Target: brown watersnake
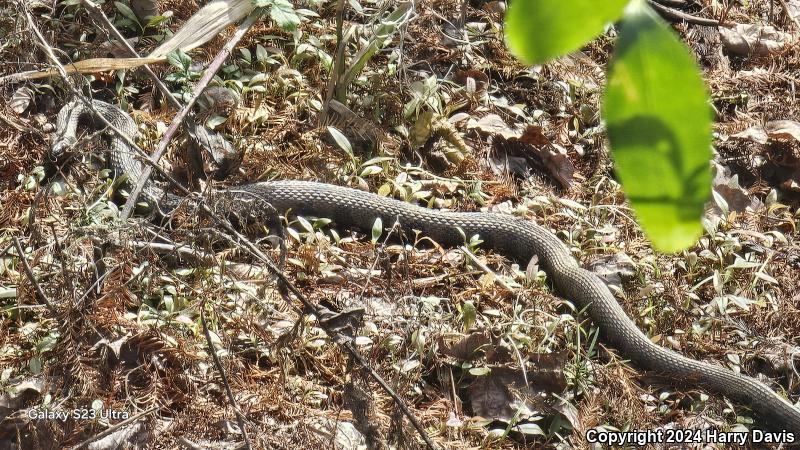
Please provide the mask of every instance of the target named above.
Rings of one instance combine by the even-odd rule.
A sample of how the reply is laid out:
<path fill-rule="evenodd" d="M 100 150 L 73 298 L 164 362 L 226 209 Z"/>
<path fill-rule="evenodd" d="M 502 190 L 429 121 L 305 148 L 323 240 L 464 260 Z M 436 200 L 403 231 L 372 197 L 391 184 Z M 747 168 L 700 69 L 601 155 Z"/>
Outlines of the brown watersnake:
<path fill-rule="evenodd" d="M 296 214 L 329 218 L 339 226 L 370 230 L 378 217 L 386 227 L 398 222 L 403 230 L 418 230 L 443 246 L 456 246 L 463 243 L 465 236 L 479 235 L 487 247 L 523 263 L 537 256 L 557 294 L 587 310 L 591 318 L 600 329 L 601 337 L 637 366 L 674 379 L 680 384 L 693 384 L 726 396 L 750 407 L 768 428 L 800 433 L 800 410 L 759 380 L 718 366 L 692 359 L 653 343 L 626 314 L 604 282 L 595 274 L 580 267 L 566 246 L 551 232 L 531 221 L 504 214 L 481 212 L 457 212 L 434 210 L 355 189 L 308 181 L 270 181 L 237 186 L 226 194 L 234 200 L 257 197 L 268 202 L 280 213 L 291 211 Z M 77 141 L 76 135 L 79 121 L 94 114 L 81 101 L 72 101 L 59 112 L 50 156 L 56 158 Z M 117 175 L 126 174 L 133 180 L 137 180 L 144 167 L 123 139 L 111 135 L 108 162 Z M 150 180 L 139 198 L 164 215 L 169 215 L 183 198 L 169 193 Z M 114 106 L 97 100 L 92 100 L 94 109 L 125 134 L 132 138 L 137 135 L 137 126 L 130 116 Z"/>

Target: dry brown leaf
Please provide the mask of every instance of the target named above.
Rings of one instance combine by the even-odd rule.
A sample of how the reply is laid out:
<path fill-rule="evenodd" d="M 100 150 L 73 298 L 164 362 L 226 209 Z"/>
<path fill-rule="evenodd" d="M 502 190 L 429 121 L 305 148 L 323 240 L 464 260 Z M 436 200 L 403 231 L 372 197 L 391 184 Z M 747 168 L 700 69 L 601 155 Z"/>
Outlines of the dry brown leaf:
<path fill-rule="evenodd" d="M 23 86 L 16 90 L 13 94 L 11 99 L 9 105 L 14 112 L 18 114 L 22 114 L 30 105 L 33 97 L 33 92 L 29 87 Z"/>
<path fill-rule="evenodd" d="M 763 203 L 741 187 L 738 180 L 738 175 L 731 175 L 731 170 L 715 162 L 713 164 L 716 170 L 716 174 L 713 183 L 713 188 L 716 193 L 724 199 L 727 204 L 730 211 L 743 212 L 749 207 L 754 212 L 763 207 Z"/>
<path fill-rule="evenodd" d="M 196 48 L 211 40 L 216 36 L 226 27 L 241 20 L 249 14 L 254 8 L 253 2 L 249 0 L 215 0 L 206 5 L 185 22 L 183 26 L 169 39 L 151 53 L 147 58 L 165 58 L 168 53 L 179 48 L 186 51 Z"/>
<path fill-rule="evenodd" d="M 777 52 L 781 50 L 792 41 L 791 35 L 780 31 L 771 26 L 764 26 L 753 24 L 739 24 L 732 28 L 720 27 L 719 30 L 722 43 L 724 48 L 733 53 L 741 55 L 766 56 Z"/>
<path fill-rule="evenodd" d="M 466 91 L 473 95 L 481 95 L 485 94 L 489 84 L 489 77 L 484 73 L 478 70 L 471 69 L 469 70 L 460 70 L 454 74 L 453 81 L 466 89 Z"/>
<path fill-rule="evenodd" d="M 731 135 L 732 138 L 748 140 L 761 144 L 765 144 L 769 141 L 769 137 L 763 127 L 759 126 L 752 126 L 738 133 Z"/>
<path fill-rule="evenodd" d="M 468 121 L 467 126 L 468 129 L 475 129 L 484 134 L 501 136 L 506 139 L 514 138 L 518 138 L 522 136 L 522 131 L 511 127 L 497 114 L 490 114 L 479 119 L 472 118 Z"/>
<path fill-rule="evenodd" d="M 477 352 L 484 350 L 491 343 L 491 339 L 487 332 L 475 332 L 452 344 L 448 344 L 442 341 L 438 344 L 442 354 L 449 356 L 458 360 L 469 360 L 474 358 Z"/>
<path fill-rule="evenodd" d="M 769 138 L 779 140 L 793 139 L 800 142 L 800 123 L 792 120 L 777 120 L 768 122 L 765 125 L 765 130 Z"/>

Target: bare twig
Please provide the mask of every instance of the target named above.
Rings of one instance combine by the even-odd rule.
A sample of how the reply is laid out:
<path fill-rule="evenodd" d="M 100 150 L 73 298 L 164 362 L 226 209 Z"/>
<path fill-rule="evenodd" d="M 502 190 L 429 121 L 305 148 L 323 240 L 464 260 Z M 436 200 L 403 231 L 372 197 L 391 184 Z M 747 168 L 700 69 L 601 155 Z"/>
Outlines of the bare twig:
<path fill-rule="evenodd" d="M 159 410 L 161 407 L 154 407 L 134 415 L 118 423 L 113 425 L 99 433 L 93 436 L 70 448 L 70 450 L 80 450 L 88 445 L 109 435 L 121 428 L 126 426 L 138 420 Z"/>
<path fill-rule="evenodd" d="M 238 43 L 261 16 L 261 9 L 256 9 L 247 16 L 245 20 L 241 23 L 234 34 L 211 62 L 201 78 L 195 86 L 193 96 L 174 118 L 158 145 L 152 158 L 156 164 L 165 152 L 168 144 L 190 112 L 200 95 Z M 143 171 L 122 210 L 121 217 L 124 221 L 130 217 L 139 196 L 147 183 L 151 173 L 150 167 L 146 167 Z"/>
<path fill-rule="evenodd" d="M 27 277 L 33 286 L 41 302 L 45 304 L 49 311 L 56 317 L 57 312 L 37 281 L 35 276 L 25 256 L 24 250 L 21 245 L 18 238 L 15 236 L 12 238 L 14 246 L 18 252 L 19 258 Z"/>
<path fill-rule="evenodd" d="M 665 6 L 652 0 L 648 0 L 648 4 L 660 14 L 664 17 L 670 19 L 670 20 L 681 21 L 696 25 L 715 27 L 730 27 L 734 25 L 724 21 L 704 18 L 690 14 Z"/>
<path fill-rule="evenodd" d="M 234 412 L 247 449 L 252 448 L 246 427 L 246 419 L 240 409 L 228 381 L 227 375 L 216 352 L 207 323 L 205 312 L 206 298 L 204 298 L 199 307 L 202 326 L 205 337 L 209 348 L 209 352 L 220 375 L 229 401 Z"/>
<path fill-rule="evenodd" d="M 459 249 L 479 268 L 485 273 L 493 276 L 495 282 L 503 288 L 508 292 L 513 293 L 514 291 L 506 282 L 499 278 L 495 272 L 491 270 L 488 266 L 479 260 L 476 255 L 465 246 L 460 246 Z"/>

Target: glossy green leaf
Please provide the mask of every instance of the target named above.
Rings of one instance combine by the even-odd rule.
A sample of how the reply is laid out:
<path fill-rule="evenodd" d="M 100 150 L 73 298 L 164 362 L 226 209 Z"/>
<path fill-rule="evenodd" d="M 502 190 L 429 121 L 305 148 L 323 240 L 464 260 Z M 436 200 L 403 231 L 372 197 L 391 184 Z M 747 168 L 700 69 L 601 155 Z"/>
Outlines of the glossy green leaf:
<path fill-rule="evenodd" d="M 505 31 L 507 44 L 514 55 L 529 64 L 540 64 L 557 57 L 573 52 L 604 31 L 605 26 L 621 17 L 624 9 L 629 0 L 516 0 L 510 3 L 506 16 Z"/>
<path fill-rule="evenodd" d="M 373 244 L 377 242 L 383 232 L 383 228 L 382 219 L 379 217 L 374 220 L 371 232 L 371 240 Z"/>
<path fill-rule="evenodd" d="M 297 14 L 292 4 L 287 0 L 273 0 L 269 13 L 272 20 L 279 26 L 285 30 L 292 31 L 300 22 L 300 18 Z"/>
<path fill-rule="evenodd" d="M 603 106 L 616 172 L 643 228 L 657 250 L 675 252 L 694 244 L 702 232 L 701 217 L 711 193 L 711 175 L 710 171 L 712 111 L 708 102 L 708 94 L 696 62 L 688 50 L 663 20 L 641 0 L 634 0 L 626 10 L 610 71 Z"/>

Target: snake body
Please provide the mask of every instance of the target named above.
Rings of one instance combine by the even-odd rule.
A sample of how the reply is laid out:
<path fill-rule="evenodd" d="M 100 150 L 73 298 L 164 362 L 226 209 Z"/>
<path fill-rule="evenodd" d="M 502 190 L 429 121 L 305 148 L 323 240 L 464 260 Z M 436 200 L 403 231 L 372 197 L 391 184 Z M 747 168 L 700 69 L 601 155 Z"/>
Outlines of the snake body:
<path fill-rule="evenodd" d="M 671 377 L 679 384 L 693 384 L 726 396 L 750 407 L 766 426 L 777 431 L 800 432 L 800 410 L 763 383 L 751 377 L 731 371 L 723 367 L 691 359 L 653 343 L 626 314 L 602 280 L 595 274 L 580 267 L 566 246 L 551 232 L 533 222 L 503 214 L 479 212 L 455 212 L 434 210 L 350 188 L 308 181 L 269 181 L 238 186 L 228 194 L 234 196 L 259 197 L 269 202 L 280 213 L 291 210 L 295 213 L 330 218 L 338 225 L 369 230 L 379 217 L 386 228 L 398 221 L 403 230 L 417 230 L 446 247 L 462 244 L 465 236 L 480 235 L 486 246 L 525 264 L 536 255 L 558 294 L 585 309 L 600 330 L 602 338 L 638 367 Z M 59 112 L 52 150 L 55 157 L 67 147 L 76 142 L 76 128 L 81 117 L 91 117 L 93 112 L 80 102 L 71 102 Z M 143 165 L 134 156 L 133 150 L 121 139 L 113 135 L 110 140 L 109 165 L 119 175 L 125 173 L 134 181 L 142 173 Z M 137 127 L 130 117 L 113 105 L 93 100 L 94 109 L 131 138 L 136 135 Z M 143 200 L 168 212 L 175 208 L 180 198 L 167 193 L 153 182 L 148 182 L 142 195 Z"/>

